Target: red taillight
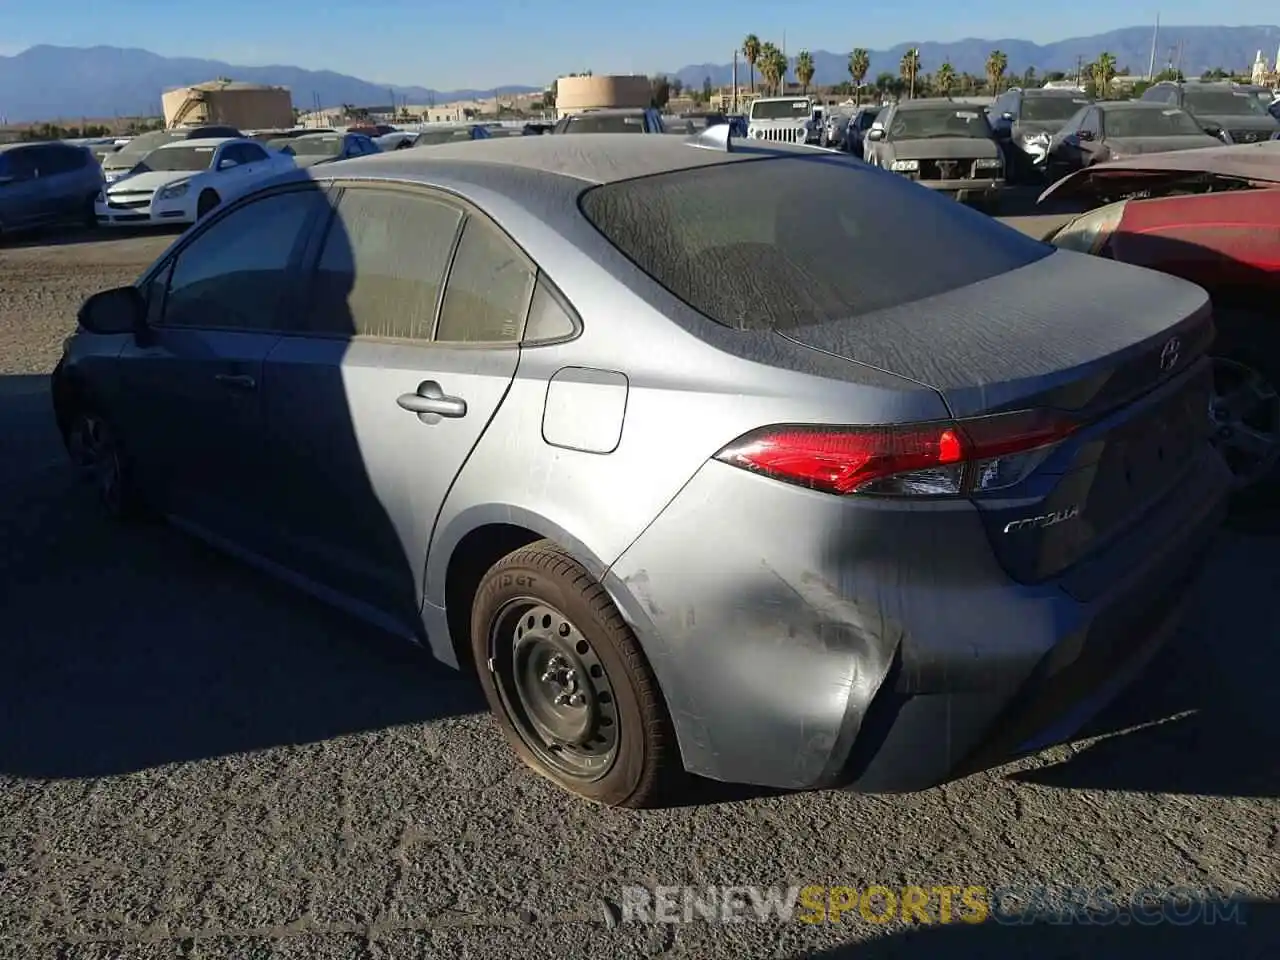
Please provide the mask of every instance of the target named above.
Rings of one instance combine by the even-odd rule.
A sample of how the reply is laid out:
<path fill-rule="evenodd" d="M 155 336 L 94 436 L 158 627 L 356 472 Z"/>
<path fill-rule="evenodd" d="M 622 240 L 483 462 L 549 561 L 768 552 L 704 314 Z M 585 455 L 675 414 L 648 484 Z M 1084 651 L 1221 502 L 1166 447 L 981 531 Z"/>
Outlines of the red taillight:
<path fill-rule="evenodd" d="M 719 452 L 715 459 L 784 481 L 835 494 L 868 493 L 887 495 L 953 495 L 1008 486 L 1023 478 L 1052 446 L 1076 429 L 1077 424 L 1050 412 L 1030 411 L 967 420 L 894 426 L 852 427 L 781 425 L 753 430 Z"/>

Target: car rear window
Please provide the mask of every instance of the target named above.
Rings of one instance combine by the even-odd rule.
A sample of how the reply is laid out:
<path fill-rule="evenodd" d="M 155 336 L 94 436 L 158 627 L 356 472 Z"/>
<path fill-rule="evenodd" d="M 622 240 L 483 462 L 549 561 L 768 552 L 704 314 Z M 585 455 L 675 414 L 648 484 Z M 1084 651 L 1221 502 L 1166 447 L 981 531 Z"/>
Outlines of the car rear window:
<path fill-rule="evenodd" d="M 963 205 L 896 176 L 849 159 L 825 154 L 734 161 L 597 186 L 585 191 L 579 202 L 584 215 L 608 240 L 669 292 L 720 324 L 743 330 L 788 330 L 829 320 L 849 318 L 942 294 L 1030 264 L 1050 254 L 1054 249 Z"/>

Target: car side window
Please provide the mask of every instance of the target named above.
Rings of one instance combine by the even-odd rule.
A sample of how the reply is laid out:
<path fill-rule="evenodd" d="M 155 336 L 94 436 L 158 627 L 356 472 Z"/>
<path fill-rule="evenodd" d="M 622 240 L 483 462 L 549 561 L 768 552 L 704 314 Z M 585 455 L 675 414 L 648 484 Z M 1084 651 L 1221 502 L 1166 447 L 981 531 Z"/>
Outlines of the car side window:
<path fill-rule="evenodd" d="M 535 275 L 526 258 L 495 226 L 478 217 L 472 216 L 467 219 L 447 281 L 436 336 L 436 341 L 456 343 L 515 343 L 520 341 L 533 290 Z"/>
<path fill-rule="evenodd" d="M 406 192 L 371 189 L 347 189 L 340 199 L 326 235 L 311 287 L 312 297 L 305 328 L 312 332 L 333 335 L 428 340 L 431 336 L 444 279 L 463 216 L 461 210 L 442 201 Z"/>
<path fill-rule="evenodd" d="M 40 175 L 40 156 L 37 147 L 27 147 L 7 151 L 4 155 L 7 161 L 9 169 L 8 175 L 18 180 L 28 180 Z"/>
<path fill-rule="evenodd" d="M 237 157 L 241 163 L 256 163 L 268 159 L 266 152 L 260 147 L 254 144 L 245 143 L 237 145 L 238 154 Z"/>
<path fill-rule="evenodd" d="M 288 269 L 310 219 L 324 201 L 321 191 L 313 188 L 268 195 L 236 209 L 215 222 L 178 252 L 163 309 L 163 326 L 259 331 L 283 329 L 286 322 L 281 317 L 293 288 Z"/>
<path fill-rule="evenodd" d="M 48 175 L 69 173 L 79 169 L 83 166 L 81 152 L 75 148 L 56 145 L 48 145 L 39 149 L 37 163 L 42 175 Z"/>
<path fill-rule="evenodd" d="M 1100 112 L 1096 109 L 1091 109 L 1085 116 L 1078 128 L 1081 132 L 1093 133 L 1096 137 L 1100 132 Z"/>
<path fill-rule="evenodd" d="M 570 306 L 546 278 L 540 275 L 537 278 L 525 328 L 523 342 L 530 345 L 568 340 L 578 332 L 578 322 Z"/>

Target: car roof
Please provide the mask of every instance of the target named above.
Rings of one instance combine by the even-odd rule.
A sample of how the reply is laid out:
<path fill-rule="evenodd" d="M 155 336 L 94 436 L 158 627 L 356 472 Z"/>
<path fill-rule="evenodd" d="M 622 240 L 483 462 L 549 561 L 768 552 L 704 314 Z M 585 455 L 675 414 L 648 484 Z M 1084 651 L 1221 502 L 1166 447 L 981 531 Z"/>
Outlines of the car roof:
<path fill-rule="evenodd" d="M 1180 109 L 1176 107 L 1170 107 L 1169 103 L 1135 100 L 1128 101 L 1113 101 L 1094 103 L 1090 105 L 1101 108 L 1105 111 L 1164 111 Z"/>
<path fill-rule="evenodd" d="M 949 98 L 918 98 L 899 102 L 895 106 L 900 110 L 906 110 L 922 108 L 952 107 L 959 109 L 979 110 L 982 109 L 973 105 L 955 101 Z"/>
<path fill-rule="evenodd" d="M 363 136 L 363 134 L 337 131 L 327 132 L 320 131 L 315 133 L 305 134 L 294 137 L 277 139 L 306 140 L 334 139 L 352 135 L 359 136 Z"/>
<path fill-rule="evenodd" d="M 751 145 L 746 140 L 734 140 L 731 152 L 696 147 L 679 137 L 620 138 L 617 134 L 592 133 L 566 137 L 503 137 L 436 145 L 425 151 L 398 151 L 349 161 L 342 166 L 344 176 L 375 179 L 390 179 L 431 183 L 448 168 L 449 176 L 469 179 L 468 170 L 481 179 L 502 178 L 501 168 L 507 168 L 514 179 L 531 172 L 545 177 L 566 178 L 589 184 L 604 184 L 686 169 L 714 166 L 726 163 L 786 156 L 815 156 L 816 150 L 796 145 L 771 144 L 767 147 Z"/>
<path fill-rule="evenodd" d="M 220 137 L 222 138 L 199 138 L 183 140 L 178 140 L 167 143 L 156 149 L 171 149 L 181 147 L 216 147 L 225 143 L 242 140 L 243 138 Z"/>
<path fill-rule="evenodd" d="M 627 108 L 591 108 L 573 112 L 567 115 L 571 117 L 590 116 L 629 115 L 641 114 L 646 112 L 651 108 L 633 107 Z"/>
<path fill-rule="evenodd" d="M 1071 98 L 1078 98 L 1082 96 L 1082 91 L 1076 89 L 1064 88 L 1030 88 L 1019 91 L 1024 97 L 1048 97 Z"/>

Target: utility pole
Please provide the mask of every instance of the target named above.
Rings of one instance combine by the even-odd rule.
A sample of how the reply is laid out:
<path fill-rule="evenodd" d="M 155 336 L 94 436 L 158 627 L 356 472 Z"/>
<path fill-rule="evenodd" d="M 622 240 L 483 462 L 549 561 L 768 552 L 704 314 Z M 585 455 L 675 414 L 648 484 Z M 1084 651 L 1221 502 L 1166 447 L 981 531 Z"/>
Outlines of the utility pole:
<path fill-rule="evenodd" d="M 1083 55 L 1078 55 L 1077 59 L 1076 86 L 1078 87 L 1082 86 L 1083 74 L 1083 69 L 1084 59 Z"/>
<path fill-rule="evenodd" d="M 732 80 L 732 113 L 737 115 L 738 109 L 738 50 L 735 48 L 733 55 Z"/>
<path fill-rule="evenodd" d="M 1154 80 L 1154 69 L 1156 57 L 1159 33 L 1160 16 L 1157 11 L 1151 49 L 1149 67 L 1147 78 L 1149 82 Z"/>
<path fill-rule="evenodd" d="M 782 77 L 780 81 L 781 85 L 780 95 L 785 96 L 787 89 L 787 77 L 789 70 L 789 61 L 787 57 L 786 32 L 784 28 L 782 40 L 782 50 L 784 61 Z"/>

